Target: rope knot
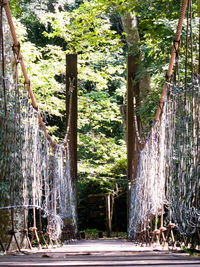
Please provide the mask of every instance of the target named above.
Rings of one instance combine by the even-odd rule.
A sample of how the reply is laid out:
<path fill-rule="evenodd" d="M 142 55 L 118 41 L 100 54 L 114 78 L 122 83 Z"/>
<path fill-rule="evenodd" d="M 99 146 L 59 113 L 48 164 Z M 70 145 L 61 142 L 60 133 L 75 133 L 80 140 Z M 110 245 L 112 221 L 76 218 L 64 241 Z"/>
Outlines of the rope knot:
<path fill-rule="evenodd" d="M 30 86 L 31 85 L 31 81 L 29 80 L 25 80 L 24 85 Z"/>
<path fill-rule="evenodd" d="M 20 54 L 20 50 L 21 46 L 19 42 L 17 43 L 19 44 L 13 44 L 12 49 L 15 56 L 16 54 L 16 64 L 20 63 L 22 60 L 22 56 Z"/>
<path fill-rule="evenodd" d="M 175 40 L 174 38 L 173 42 L 173 46 L 175 50 L 177 56 L 179 56 L 177 55 L 181 53 L 180 52 L 181 40 L 179 39 L 180 40 Z"/>
<path fill-rule="evenodd" d="M 14 53 L 19 54 L 19 53 L 21 46 L 19 42 L 17 44 L 13 44 L 12 49 Z"/>

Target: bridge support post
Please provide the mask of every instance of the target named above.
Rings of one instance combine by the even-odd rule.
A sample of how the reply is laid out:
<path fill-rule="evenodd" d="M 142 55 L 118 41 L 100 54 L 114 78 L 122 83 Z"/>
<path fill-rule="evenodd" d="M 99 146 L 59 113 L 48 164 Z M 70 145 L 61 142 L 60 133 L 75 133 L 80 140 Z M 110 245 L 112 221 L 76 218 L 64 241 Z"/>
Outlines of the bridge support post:
<path fill-rule="evenodd" d="M 70 163 L 71 165 L 71 174 L 73 178 L 74 184 L 75 185 L 76 185 L 77 179 L 77 54 L 68 54 L 70 55 L 66 55 L 66 128 L 68 125 L 68 121 L 70 118 L 69 127 L 69 138 L 68 136 L 69 144 L 70 157 L 71 161 Z M 70 94 L 71 86 L 73 86 L 72 99 L 72 104 L 71 102 L 72 107 L 71 111 L 70 110 Z M 69 113 L 70 111 L 71 113 L 69 117 Z"/>
<path fill-rule="evenodd" d="M 68 54 L 70 55 L 66 55 L 66 126 L 68 134 L 68 147 L 69 151 L 70 167 L 70 172 L 72 179 L 72 183 L 73 191 L 75 195 L 76 200 L 77 198 L 77 145 L 77 54 Z"/>
<path fill-rule="evenodd" d="M 131 183 L 134 183 L 136 178 L 138 159 L 139 146 L 136 131 L 136 127 L 135 123 L 137 119 L 136 115 L 135 110 L 137 103 L 139 106 L 139 82 L 134 81 L 138 67 L 138 55 L 135 56 L 129 55 L 127 59 L 127 113 L 127 149 L 127 174 L 128 178 L 127 211 L 127 218 L 129 222 L 130 195 L 130 189 Z"/>

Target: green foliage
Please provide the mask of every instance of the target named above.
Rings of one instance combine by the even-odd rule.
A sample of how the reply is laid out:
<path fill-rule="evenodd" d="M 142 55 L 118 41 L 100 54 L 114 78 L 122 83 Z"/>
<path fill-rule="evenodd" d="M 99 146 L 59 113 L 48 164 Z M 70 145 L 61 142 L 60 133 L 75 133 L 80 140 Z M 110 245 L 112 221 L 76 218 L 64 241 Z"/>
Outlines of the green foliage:
<path fill-rule="evenodd" d="M 114 51 L 120 46 L 120 38 L 117 36 L 115 31 L 111 30 L 111 25 L 109 19 L 98 7 L 94 1 L 86 1 L 82 4 L 76 9 L 70 12 L 65 11 L 61 12 L 56 8 L 55 13 L 51 13 L 47 14 L 47 16 L 43 18 L 47 28 L 50 24 L 53 31 L 49 32 L 45 32 L 44 35 L 50 38 L 60 37 L 66 41 L 66 49 L 68 53 L 79 53 L 79 52 L 83 53 L 87 51 L 92 52 L 100 50 L 105 52 L 109 50 L 109 52 Z"/>
<path fill-rule="evenodd" d="M 99 161 L 103 158 L 108 160 L 108 162 L 114 162 L 118 157 L 119 159 L 124 151 L 123 147 L 125 144 L 123 140 L 123 131 L 120 114 L 119 113 L 119 108 L 115 102 L 112 103 L 108 95 L 104 92 L 100 93 L 92 92 L 80 97 L 79 106 L 80 113 L 79 118 L 79 153 L 80 157 L 88 160 Z M 88 145 L 88 151 L 85 153 L 84 147 Z"/>
<path fill-rule="evenodd" d="M 193 256 L 198 256 L 199 258 L 200 254 L 200 251 L 194 248 L 187 248 L 187 247 L 183 245 L 182 248 L 183 252 L 188 253 L 186 254 L 190 254 L 188 255 L 195 257 Z"/>
<path fill-rule="evenodd" d="M 97 229 L 92 229 L 88 228 L 84 230 L 85 238 L 86 239 L 97 239 L 98 238 L 98 234 L 99 230 Z"/>
<path fill-rule="evenodd" d="M 85 229 L 85 233 L 98 233 L 98 229 Z"/>

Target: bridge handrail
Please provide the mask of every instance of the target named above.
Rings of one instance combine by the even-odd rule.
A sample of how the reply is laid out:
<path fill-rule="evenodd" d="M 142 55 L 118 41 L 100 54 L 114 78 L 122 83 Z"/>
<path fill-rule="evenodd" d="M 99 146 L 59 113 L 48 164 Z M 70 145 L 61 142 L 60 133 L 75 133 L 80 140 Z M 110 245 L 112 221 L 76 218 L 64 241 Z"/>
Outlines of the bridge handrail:
<path fill-rule="evenodd" d="M 188 2 L 188 0 L 183 0 L 182 2 L 182 6 L 181 6 L 179 19 L 175 37 L 174 38 L 171 56 L 169 63 L 168 69 L 166 74 L 166 78 L 163 89 L 162 94 L 159 101 L 158 108 L 156 114 L 154 118 L 154 122 L 152 127 L 149 132 L 145 141 L 144 142 L 140 142 L 140 139 L 142 139 L 142 138 L 138 138 L 138 135 L 139 131 L 137 131 L 137 141 L 140 146 L 141 150 L 143 150 L 148 142 L 148 141 L 152 134 L 153 130 L 155 130 L 155 128 L 158 122 L 160 121 L 164 105 L 166 95 L 167 91 L 167 88 L 169 84 L 170 78 L 171 78 L 175 60 L 176 56 L 177 49 L 179 48 L 180 43 L 180 39 L 183 23 L 186 10 Z M 136 124 L 136 128 L 137 130 L 137 126 Z"/>
<path fill-rule="evenodd" d="M 57 142 L 54 140 L 52 138 L 49 134 L 46 128 L 46 126 L 44 122 L 40 113 L 38 105 L 34 96 L 34 94 L 31 87 L 31 83 L 29 78 L 27 72 L 23 59 L 20 49 L 20 44 L 17 37 L 12 18 L 11 11 L 9 5 L 8 0 L 2 0 L 2 2 L 1 2 L 5 10 L 8 21 L 8 22 L 12 36 L 14 42 L 14 46 L 13 46 L 15 51 L 18 56 L 19 62 L 20 63 L 22 72 L 25 80 L 25 84 L 28 90 L 29 95 L 32 102 L 32 104 L 33 108 L 37 111 L 39 123 L 40 123 L 40 126 L 43 130 L 46 137 L 49 141 L 50 143 L 53 147 L 57 145 Z"/>

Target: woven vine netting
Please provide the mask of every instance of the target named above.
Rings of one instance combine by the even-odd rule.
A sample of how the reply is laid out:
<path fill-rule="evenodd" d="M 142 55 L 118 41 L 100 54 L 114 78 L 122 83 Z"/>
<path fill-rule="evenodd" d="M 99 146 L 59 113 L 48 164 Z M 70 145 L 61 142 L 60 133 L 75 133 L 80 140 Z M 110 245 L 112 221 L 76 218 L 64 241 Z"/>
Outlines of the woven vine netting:
<path fill-rule="evenodd" d="M 5 224 L 7 224 L 8 230 L 17 231 L 27 229 L 28 218 L 30 213 L 33 216 L 31 225 L 37 237 L 36 229 L 41 221 L 46 221 L 46 231 L 51 240 L 56 240 L 60 237 L 63 224 L 63 220 L 68 220 L 76 230 L 76 201 L 75 188 L 71 174 L 68 144 L 57 144 L 53 146 L 51 142 L 47 137 L 39 122 L 38 111 L 33 108 L 21 72 L 19 55 L 14 52 L 13 47 L 13 41 L 5 12 L 1 7 L 1 19 L 0 72 L 0 193 L 1 233 L 4 231 Z M 19 210 L 24 211 L 23 219 L 24 225 L 21 224 L 22 229 L 18 229 L 19 227 L 16 222 Z M 4 243 L 2 239 L 3 234 L 0 234 L 1 244 Z M 6 223 L 2 218 L 10 218 Z M 43 217 L 38 219 L 39 214 Z"/>
<path fill-rule="evenodd" d="M 199 18 L 194 18 L 192 11 L 192 1 L 189 1 L 187 13 L 187 17 L 184 21 L 183 26 L 184 39 L 183 37 L 181 47 L 179 42 L 174 42 L 176 58 L 174 73 L 171 77 L 167 77 L 165 84 L 166 91 L 161 115 L 159 119 L 155 121 L 150 133 L 139 153 L 139 162 L 135 181 L 131 183 L 130 204 L 129 225 L 128 234 L 130 239 L 136 239 L 153 243 L 155 238 L 158 245 L 162 238 L 165 244 L 167 239 L 174 242 L 179 241 L 186 244 L 191 243 L 196 244 L 200 244 L 200 164 L 199 160 L 200 144 L 200 78 L 198 69 L 199 67 L 199 52 L 198 38 Z"/>

